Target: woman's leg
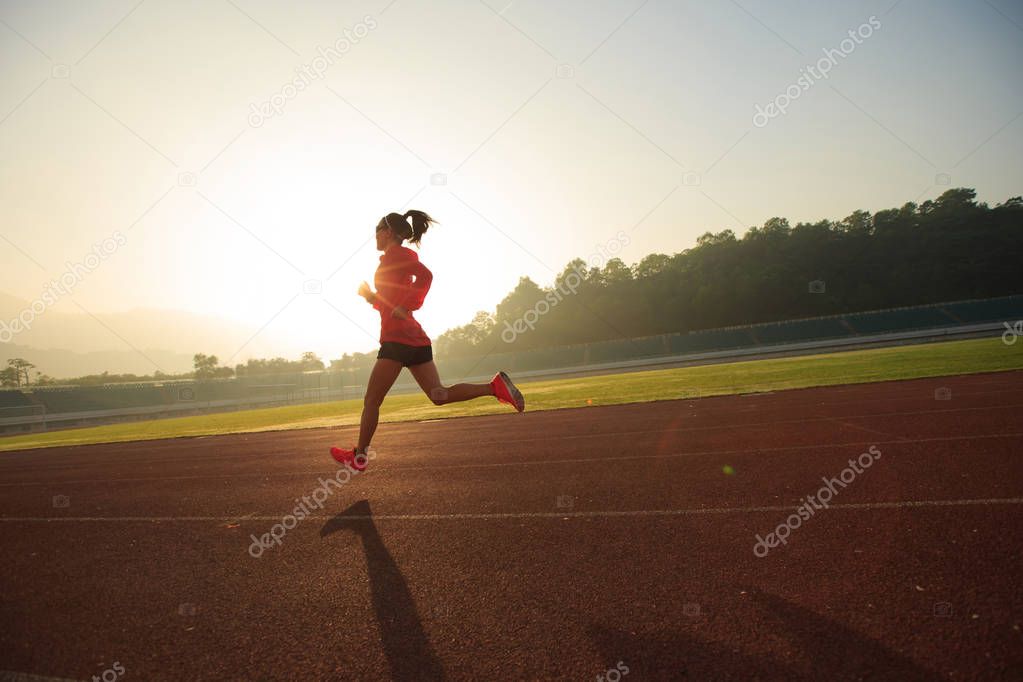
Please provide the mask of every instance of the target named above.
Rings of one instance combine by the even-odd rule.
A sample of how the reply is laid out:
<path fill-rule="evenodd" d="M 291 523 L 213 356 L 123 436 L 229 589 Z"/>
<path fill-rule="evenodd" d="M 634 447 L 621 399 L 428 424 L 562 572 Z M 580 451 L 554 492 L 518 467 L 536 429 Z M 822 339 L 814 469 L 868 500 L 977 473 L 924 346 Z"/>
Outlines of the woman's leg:
<path fill-rule="evenodd" d="M 436 406 L 449 403 L 465 401 L 481 397 L 494 395 L 494 388 L 489 384 L 471 384 L 463 383 L 445 387 L 441 383 L 435 363 L 432 361 L 408 367 L 421 388 Z"/>
<path fill-rule="evenodd" d="M 370 375 L 364 400 L 364 406 L 361 417 L 359 441 L 356 451 L 360 453 L 365 453 L 370 444 L 378 423 L 379 415 L 379 409 L 386 395 L 396 380 L 402 369 L 402 364 L 398 361 L 387 359 L 377 359 Z"/>

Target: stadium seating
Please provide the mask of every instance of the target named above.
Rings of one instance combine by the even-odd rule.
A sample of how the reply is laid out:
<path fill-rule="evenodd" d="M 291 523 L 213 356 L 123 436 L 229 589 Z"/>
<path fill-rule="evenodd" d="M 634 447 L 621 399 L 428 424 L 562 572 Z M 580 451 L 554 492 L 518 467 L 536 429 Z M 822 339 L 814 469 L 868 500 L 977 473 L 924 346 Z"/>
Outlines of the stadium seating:
<path fill-rule="evenodd" d="M 872 334 L 950 326 L 956 324 L 954 320 L 935 306 L 930 307 L 898 309 L 848 315 L 845 319 L 859 334 Z"/>
<path fill-rule="evenodd" d="M 122 387 L 65 387 L 55 388 L 41 387 L 34 389 L 34 397 L 46 407 L 48 413 L 106 410 L 163 404 L 163 392 L 153 385 L 139 384 Z"/>
<path fill-rule="evenodd" d="M 665 336 L 656 336 L 598 342 L 588 344 L 588 363 L 601 363 L 643 358 L 668 354 L 669 350 L 665 342 Z"/>
<path fill-rule="evenodd" d="M 758 345 L 757 344 L 748 327 L 709 330 L 692 332 L 685 335 L 673 335 L 668 339 L 672 354 L 694 353 L 742 348 Z"/>
<path fill-rule="evenodd" d="M 1023 319 L 1023 296 L 1010 296 L 1001 298 L 975 301 L 964 301 L 945 304 L 941 307 L 956 319 L 968 324 L 994 321 L 1009 322 Z"/>
<path fill-rule="evenodd" d="M 751 329 L 752 333 L 760 343 L 765 345 L 796 342 L 810 340 L 840 338 L 851 335 L 850 329 L 842 323 L 842 317 L 826 317 L 821 318 L 755 325 Z"/>
<path fill-rule="evenodd" d="M 0 390 L 0 409 L 29 407 L 33 404 L 25 394 L 20 390 Z M 0 416 L 4 416 L 1 412 Z"/>
<path fill-rule="evenodd" d="M 573 345 L 553 348 L 538 349 L 514 354 L 504 354 L 507 359 L 501 358 L 505 361 L 504 369 L 522 371 L 540 370 L 552 367 L 569 367 L 585 364 L 585 345 Z M 590 362 L 598 362 L 591 358 Z"/>

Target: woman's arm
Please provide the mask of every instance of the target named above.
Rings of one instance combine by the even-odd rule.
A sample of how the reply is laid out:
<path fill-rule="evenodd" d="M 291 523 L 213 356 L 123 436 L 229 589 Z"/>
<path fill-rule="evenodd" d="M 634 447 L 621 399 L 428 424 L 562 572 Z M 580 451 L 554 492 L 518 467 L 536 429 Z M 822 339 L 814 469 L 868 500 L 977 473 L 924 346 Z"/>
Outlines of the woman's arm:
<path fill-rule="evenodd" d="M 408 293 L 399 306 L 407 311 L 413 311 L 421 308 L 432 283 L 433 276 L 431 271 L 427 267 L 417 260 L 409 264 L 409 273 L 415 277 L 414 282 L 410 285 Z"/>
<path fill-rule="evenodd" d="M 362 297 L 377 310 L 382 311 L 390 309 L 392 316 L 401 319 L 408 319 L 407 310 L 399 306 L 393 306 L 378 294 L 372 291 L 367 283 L 363 282 L 359 287 L 358 294 Z"/>

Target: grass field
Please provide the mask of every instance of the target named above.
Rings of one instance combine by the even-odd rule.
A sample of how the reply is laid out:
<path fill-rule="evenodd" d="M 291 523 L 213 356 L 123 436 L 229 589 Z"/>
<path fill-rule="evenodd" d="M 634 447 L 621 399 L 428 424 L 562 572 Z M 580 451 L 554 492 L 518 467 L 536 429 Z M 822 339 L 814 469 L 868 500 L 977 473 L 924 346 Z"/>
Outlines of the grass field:
<path fill-rule="evenodd" d="M 797 388 L 1009 370 L 1023 368 L 1023 344 L 1007 346 L 997 338 L 992 338 L 721 364 L 522 383 L 528 410 L 544 410 L 771 391 Z M 0 438 L 0 451 L 58 446 L 358 424 L 362 400 L 349 400 L 146 421 L 13 436 Z M 388 396 L 381 411 L 381 422 L 409 421 L 500 413 L 510 409 L 489 398 L 437 408 L 422 394 Z"/>

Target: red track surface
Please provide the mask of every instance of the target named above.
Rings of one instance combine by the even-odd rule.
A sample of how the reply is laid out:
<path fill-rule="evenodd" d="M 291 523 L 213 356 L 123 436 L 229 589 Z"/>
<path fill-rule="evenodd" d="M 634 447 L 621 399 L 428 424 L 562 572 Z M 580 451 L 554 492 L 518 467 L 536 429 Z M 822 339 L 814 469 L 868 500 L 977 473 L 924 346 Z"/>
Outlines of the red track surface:
<path fill-rule="evenodd" d="M 621 680 L 1023 679 L 1023 516 L 1023 372 L 1013 372 L 732 397 L 386 425 L 378 433 L 379 457 L 257 559 L 249 555 L 250 535 L 266 533 L 336 470 L 326 448 L 352 439 L 353 430 L 314 430 L 62 448 L 0 454 L 0 543 L 4 564 L 0 596 L 0 669 L 87 680 L 119 661 L 128 680 L 261 679 L 596 679 L 620 662 L 630 670 Z M 764 558 L 754 556 L 755 535 L 772 532 L 801 502 L 873 444 L 883 455 Z M 951 400 L 934 400 L 937 388 L 951 388 Z M 68 507 L 53 506 L 57 495 L 68 495 Z"/>

